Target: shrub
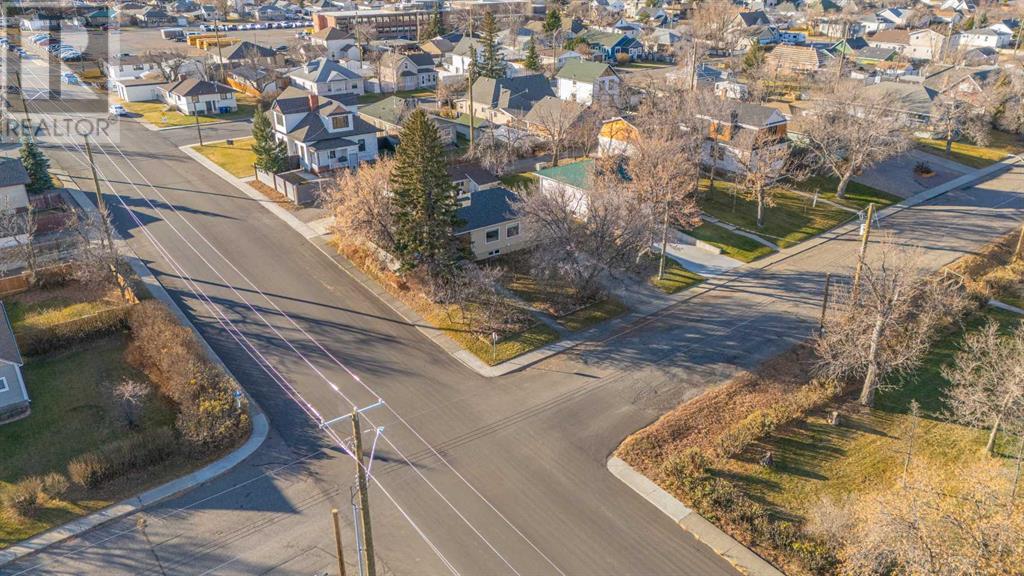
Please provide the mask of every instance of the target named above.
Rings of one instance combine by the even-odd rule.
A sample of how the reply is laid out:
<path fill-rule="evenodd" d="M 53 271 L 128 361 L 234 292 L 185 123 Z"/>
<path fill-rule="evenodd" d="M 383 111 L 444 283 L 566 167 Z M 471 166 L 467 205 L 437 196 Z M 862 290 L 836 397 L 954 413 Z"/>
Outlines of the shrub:
<path fill-rule="evenodd" d="M 90 315 L 41 328 L 26 329 L 18 333 L 18 342 L 22 353 L 28 356 L 44 354 L 56 350 L 61 350 L 78 343 L 124 330 L 127 325 L 127 317 L 131 307 L 124 306 L 100 311 Z"/>
<path fill-rule="evenodd" d="M 630 62 L 630 56 L 625 53 L 618 53 L 615 58 L 617 64 L 622 65 L 626 64 Z"/>
<path fill-rule="evenodd" d="M 69 475 L 74 483 L 85 488 L 94 488 L 110 479 L 159 464 L 174 455 L 177 449 L 177 443 L 173 430 L 166 427 L 132 435 L 109 444 L 98 450 L 81 455 L 70 462 L 68 468 Z"/>
<path fill-rule="evenodd" d="M 17 517 L 30 518 L 37 512 L 45 497 L 43 490 L 43 480 L 37 476 L 30 476 L 10 486 L 2 493 L 2 502 L 4 510 L 10 515 Z"/>
<path fill-rule="evenodd" d="M 42 479 L 42 489 L 46 496 L 52 499 L 59 499 L 65 494 L 69 487 L 69 482 L 66 476 L 58 472 L 52 472 L 45 475 Z"/>

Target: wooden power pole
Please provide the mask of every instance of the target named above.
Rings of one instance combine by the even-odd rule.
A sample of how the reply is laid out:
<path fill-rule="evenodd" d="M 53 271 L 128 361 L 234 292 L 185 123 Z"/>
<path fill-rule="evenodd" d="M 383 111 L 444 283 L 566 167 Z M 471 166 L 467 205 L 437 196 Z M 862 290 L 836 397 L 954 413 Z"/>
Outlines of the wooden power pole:
<path fill-rule="evenodd" d="M 342 541 L 339 518 L 339 512 L 336 508 L 331 511 L 338 563 L 339 567 L 339 576 L 346 576 L 346 570 L 345 566 Z"/>
<path fill-rule="evenodd" d="M 354 409 L 351 417 L 353 426 L 354 444 L 354 449 L 356 460 L 357 480 L 363 548 L 363 561 L 366 571 L 364 576 L 375 576 L 374 552 L 373 545 L 367 485 L 366 469 L 364 465 L 361 426 L 358 411 Z"/>
<path fill-rule="evenodd" d="M 857 264 L 854 277 L 852 299 L 855 304 L 857 299 L 860 278 L 866 254 L 874 213 L 874 204 L 870 203 L 867 208 L 866 219 L 863 230 Z"/>
<path fill-rule="evenodd" d="M 1021 230 L 1015 250 L 1013 258 L 1010 262 L 1015 262 L 1021 259 L 1024 255 L 1024 224 L 1022 224 Z"/>
<path fill-rule="evenodd" d="M 108 214 L 101 190 L 88 136 L 86 134 L 85 139 L 85 145 L 87 156 L 91 171 L 92 178 L 94 182 L 98 214 L 103 228 L 107 249 L 113 251 L 112 234 Z"/>

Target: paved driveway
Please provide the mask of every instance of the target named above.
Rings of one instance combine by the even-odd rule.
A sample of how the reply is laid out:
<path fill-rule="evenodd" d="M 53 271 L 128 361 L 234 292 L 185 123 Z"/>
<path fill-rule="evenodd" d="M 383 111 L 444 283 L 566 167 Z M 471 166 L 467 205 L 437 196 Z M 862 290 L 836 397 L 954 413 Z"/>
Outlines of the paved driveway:
<path fill-rule="evenodd" d="M 892 194 L 905 198 L 927 189 L 946 183 L 974 169 L 950 160 L 912 148 L 907 152 L 879 164 L 853 179 L 854 180 Z M 935 174 L 926 178 L 915 175 L 913 169 L 918 162 L 925 162 L 934 170 Z"/>

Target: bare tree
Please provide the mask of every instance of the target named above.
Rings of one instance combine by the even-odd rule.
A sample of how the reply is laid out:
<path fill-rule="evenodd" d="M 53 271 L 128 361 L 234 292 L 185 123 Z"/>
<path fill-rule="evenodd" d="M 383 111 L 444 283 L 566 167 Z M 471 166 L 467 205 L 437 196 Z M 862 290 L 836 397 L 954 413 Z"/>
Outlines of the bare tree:
<path fill-rule="evenodd" d="M 75 235 L 75 241 L 73 261 L 76 278 L 85 285 L 103 286 L 117 289 L 123 302 L 133 302 L 133 294 L 128 283 L 132 273 L 129 263 L 122 257 L 113 241 L 108 241 L 107 233 L 112 227 L 109 212 L 89 214 L 77 209 L 74 216 L 67 225 Z"/>
<path fill-rule="evenodd" d="M 589 176 L 590 184 L 586 190 L 557 186 L 522 196 L 515 208 L 524 221 L 524 230 L 533 244 L 544 248 L 532 252 L 532 264 L 539 277 L 566 284 L 572 291 L 572 300 L 576 303 L 587 303 L 601 294 L 599 279 L 604 270 L 614 271 L 631 270 L 636 266 L 636 255 L 649 248 L 651 215 L 649 206 L 638 203 L 632 195 L 621 193 L 621 178 L 615 164 L 595 161 L 594 169 Z"/>
<path fill-rule="evenodd" d="M 536 130 L 547 143 L 552 155 L 552 166 L 558 166 L 563 150 L 574 138 L 574 132 L 581 119 L 583 108 L 575 102 L 554 97 L 548 97 L 536 105 L 533 111 L 532 117 L 536 125 Z"/>
<path fill-rule="evenodd" d="M 152 50 L 144 52 L 141 57 L 144 62 L 154 64 L 156 69 L 162 76 L 165 81 L 170 82 L 178 80 L 186 64 L 194 59 L 187 50 L 180 48 L 169 48 L 161 50 Z"/>
<path fill-rule="evenodd" d="M 137 428 L 144 403 L 151 390 L 149 385 L 141 381 L 125 378 L 113 388 L 112 393 L 120 408 L 122 416 L 125 420 L 126 425 L 130 428 Z"/>
<path fill-rule="evenodd" d="M 733 156 L 740 168 L 745 192 L 756 205 L 756 223 L 759 228 L 764 226 L 766 209 L 775 205 L 776 182 L 786 177 L 797 179 L 803 178 L 806 174 L 806 167 L 799 157 L 792 155 L 789 143 L 779 134 L 764 130 L 740 130 L 738 135 L 731 140 Z M 713 138 L 720 137 L 717 132 Z M 730 130 L 738 130 L 734 127 Z"/>
<path fill-rule="evenodd" d="M 712 52 L 722 52 L 731 50 L 735 41 L 735 19 L 739 11 L 738 6 L 729 0 L 702 0 L 692 12 L 690 24 L 693 37 L 701 42 Z"/>
<path fill-rule="evenodd" d="M 1001 462 L 982 458 L 959 470 L 925 467 L 912 470 L 906 483 L 897 483 L 871 494 L 854 509 L 856 518 L 855 527 L 847 533 L 841 557 L 844 563 L 843 573 L 858 575 L 891 574 L 914 574 L 938 576 L 998 576 L 1023 573 L 1024 563 L 1024 504 L 1010 500 L 1010 483 Z"/>
<path fill-rule="evenodd" d="M 808 147 L 812 149 L 825 167 L 839 179 L 836 191 L 836 197 L 844 198 L 847 187 L 853 176 L 908 149 L 911 141 L 908 135 L 903 118 L 890 112 L 894 107 L 889 105 L 888 101 L 868 100 L 863 96 L 862 85 L 845 83 L 840 89 L 818 101 L 814 112 L 803 117 L 803 127 L 801 131 Z"/>
<path fill-rule="evenodd" d="M 35 209 L 31 204 L 24 210 L 9 208 L 7 198 L 0 209 L 0 237 L 9 238 L 15 245 L 6 251 L 13 259 L 17 266 L 24 265 L 29 273 L 29 283 L 34 284 L 36 279 L 37 265 L 36 227 Z"/>
<path fill-rule="evenodd" d="M 947 156 L 951 155 L 952 143 L 964 136 L 968 137 L 973 143 L 979 146 L 986 146 L 990 138 L 991 116 L 986 109 L 974 105 L 967 101 L 955 98 L 942 98 L 937 100 L 932 112 L 932 123 L 943 136 L 945 141 L 945 151 Z"/>
<path fill-rule="evenodd" d="M 990 431 L 985 451 L 990 454 L 994 452 L 997 435 L 1002 427 L 1020 433 L 1024 424 L 1024 329 L 1018 327 L 1010 336 L 1002 336 L 998 322 L 991 321 L 981 330 L 967 335 L 960 351 L 956 354 L 954 364 L 943 369 L 943 375 L 952 385 L 946 393 L 947 404 L 953 418 L 958 421 L 970 425 L 987 427 Z"/>
<path fill-rule="evenodd" d="M 888 384 L 890 377 L 915 369 L 926 353 L 936 330 L 962 315 L 970 304 L 961 289 L 925 276 L 919 250 L 899 248 L 888 238 L 878 244 L 877 257 L 864 263 L 859 287 L 838 285 L 828 313 L 825 317 L 823 333 L 816 339 L 815 346 L 818 357 L 816 371 L 820 376 L 841 380 L 851 377 L 863 379 L 859 401 L 866 406 L 873 406 L 877 389 Z"/>
<path fill-rule="evenodd" d="M 369 243 L 386 252 L 391 252 L 394 246 L 394 213 L 389 190 L 389 181 L 394 162 L 389 158 L 382 157 L 375 163 L 362 165 L 357 171 L 341 170 L 334 178 L 332 182 L 325 187 L 321 202 L 335 217 L 335 232 L 340 236 L 353 239 L 358 242 Z"/>

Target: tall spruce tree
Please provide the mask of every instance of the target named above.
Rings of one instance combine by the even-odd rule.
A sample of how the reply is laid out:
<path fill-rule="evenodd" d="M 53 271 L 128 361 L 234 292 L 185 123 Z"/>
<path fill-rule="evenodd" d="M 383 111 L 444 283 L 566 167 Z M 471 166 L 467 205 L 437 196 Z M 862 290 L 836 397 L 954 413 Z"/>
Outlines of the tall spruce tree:
<path fill-rule="evenodd" d="M 437 129 L 422 109 L 417 109 L 410 114 L 403 125 L 390 180 L 393 206 L 395 213 L 395 250 L 404 270 L 410 270 L 424 265 L 431 273 L 446 269 L 455 257 L 452 233 L 458 222 L 457 216 L 456 189 L 449 176 L 443 146 Z"/>
<path fill-rule="evenodd" d="M 49 171 L 49 161 L 31 137 L 27 134 L 23 134 L 19 154 L 21 161 L 29 175 L 30 181 L 26 188 L 29 193 L 39 193 L 54 187 Z"/>
<path fill-rule="evenodd" d="M 557 8 L 554 7 L 548 10 L 543 27 L 543 29 L 546 33 L 550 34 L 560 29 L 562 24 L 561 16 Z"/>
<path fill-rule="evenodd" d="M 535 41 L 531 38 L 528 43 L 527 50 L 524 61 L 524 67 L 528 70 L 535 72 L 539 72 L 542 68 L 542 66 L 539 55 L 536 48 Z"/>
<path fill-rule="evenodd" d="M 261 106 L 257 106 L 253 119 L 252 135 L 254 139 L 252 149 L 256 157 L 255 165 L 262 170 L 276 174 L 287 169 L 287 148 L 285 143 L 277 140 L 270 122 Z"/>
<path fill-rule="evenodd" d="M 476 71 L 478 75 L 495 79 L 504 78 L 506 74 L 506 62 L 499 49 L 497 38 L 497 22 L 492 13 L 488 12 L 484 16 L 482 36 L 480 40 L 482 51 L 480 60 L 477 64 Z"/>

